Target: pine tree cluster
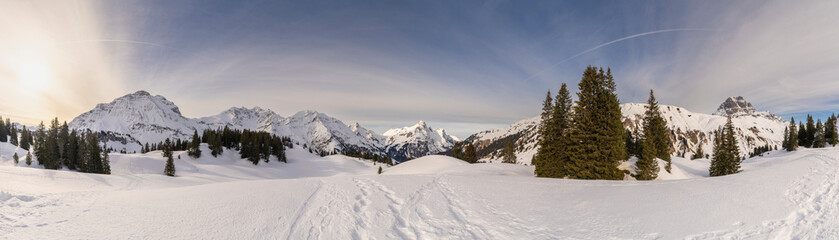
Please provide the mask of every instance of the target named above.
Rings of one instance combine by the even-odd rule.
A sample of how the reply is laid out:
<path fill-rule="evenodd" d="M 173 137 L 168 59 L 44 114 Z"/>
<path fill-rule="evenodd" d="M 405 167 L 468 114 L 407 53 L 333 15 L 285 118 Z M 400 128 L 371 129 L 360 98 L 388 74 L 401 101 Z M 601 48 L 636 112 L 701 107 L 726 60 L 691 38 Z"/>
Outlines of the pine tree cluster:
<path fill-rule="evenodd" d="M 478 162 L 478 158 L 475 146 L 471 142 L 465 146 L 460 142 L 457 142 L 453 147 L 451 155 L 453 157 L 473 164 Z"/>
<path fill-rule="evenodd" d="M 109 162 L 108 151 L 100 147 L 97 134 L 89 131 L 79 133 L 75 130 L 69 130 L 66 121 L 61 125 L 56 117 L 51 123 L 48 130 L 42 122 L 39 126 L 34 135 L 34 139 L 30 140 L 33 136 L 24 128 L 22 131 L 20 143 L 22 148 L 24 144 L 28 145 L 30 141 L 32 141 L 34 153 L 39 165 L 43 165 L 47 169 L 59 169 L 63 166 L 69 169 L 89 173 L 110 174 L 110 166 Z M 28 153 L 26 157 L 27 165 L 31 164 L 32 156 Z"/>
<path fill-rule="evenodd" d="M 722 176 L 736 173 L 740 171 L 741 158 L 733 124 L 730 116 L 729 116 L 725 125 L 725 126 L 715 132 L 713 153 L 713 157 L 711 161 L 711 165 L 709 169 L 710 176 Z"/>
<path fill-rule="evenodd" d="M 280 137 L 264 131 L 238 130 L 232 130 L 227 127 L 222 129 L 212 130 L 204 130 L 202 137 L 202 142 L 207 144 L 211 151 L 211 155 L 215 157 L 223 153 L 223 148 L 234 149 L 240 151 L 240 157 L 248 160 L 256 166 L 261 159 L 267 163 L 272 155 L 276 157 L 281 162 L 287 162 L 285 151 L 286 147 L 292 144 L 290 138 L 286 137 Z"/>
<path fill-rule="evenodd" d="M 763 154 L 770 151 L 776 150 L 778 149 L 773 149 L 769 144 L 765 144 L 767 145 L 756 147 L 755 147 L 749 155 L 750 158 L 758 156 L 763 156 Z"/>
<path fill-rule="evenodd" d="M 578 99 L 573 106 L 566 85 L 562 86 L 556 98 L 552 101 L 549 93 L 543 105 L 542 122 L 540 126 L 540 148 L 533 160 L 536 167 L 536 175 L 540 177 L 570 178 L 579 179 L 607 179 L 618 180 L 623 179 L 625 174 L 617 168 L 619 161 L 627 159 L 627 152 L 619 101 L 615 92 L 616 86 L 610 69 L 606 69 L 589 66 L 584 72 L 578 87 Z"/>
<path fill-rule="evenodd" d="M 794 118 L 791 119 L 790 125 L 785 130 L 783 144 L 782 142 L 783 148 L 787 151 L 795 151 L 798 147 L 813 148 L 823 148 L 829 146 L 836 146 L 839 142 L 839 129 L 837 129 L 837 116 L 834 114 L 827 118 L 827 119 L 823 124 L 820 118 L 815 124 L 812 116 L 807 114 L 806 125 L 802 122 L 796 127 Z"/>
<path fill-rule="evenodd" d="M 346 152 L 341 153 L 346 156 L 353 157 L 361 159 L 370 160 L 374 162 L 374 164 L 377 163 L 386 164 L 392 166 L 393 166 L 393 159 L 390 158 L 384 155 L 381 155 L 368 152 L 361 153 L 354 151 L 344 151 Z"/>

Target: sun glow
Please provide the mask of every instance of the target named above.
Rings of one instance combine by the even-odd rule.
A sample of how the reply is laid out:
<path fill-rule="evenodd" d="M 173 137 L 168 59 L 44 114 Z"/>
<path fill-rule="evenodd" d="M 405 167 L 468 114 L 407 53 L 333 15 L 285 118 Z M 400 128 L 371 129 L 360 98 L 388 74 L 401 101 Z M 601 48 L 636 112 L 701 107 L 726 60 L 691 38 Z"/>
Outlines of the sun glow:
<path fill-rule="evenodd" d="M 48 86 L 51 80 L 51 75 L 50 70 L 47 64 L 42 61 L 33 60 L 29 60 L 21 63 L 18 69 L 18 78 L 22 86 L 26 89 L 32 91 L 41 91 L 45 90 Z"/>

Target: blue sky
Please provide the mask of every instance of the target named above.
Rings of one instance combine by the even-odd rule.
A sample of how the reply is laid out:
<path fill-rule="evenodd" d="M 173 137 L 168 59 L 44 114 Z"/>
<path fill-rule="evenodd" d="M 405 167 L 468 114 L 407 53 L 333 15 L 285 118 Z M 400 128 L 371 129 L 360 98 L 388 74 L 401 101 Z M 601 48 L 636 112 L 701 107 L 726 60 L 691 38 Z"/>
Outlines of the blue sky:
<path fill-rule="evenodd" d="M 319 110 L 349 123 L 357 122 L 380 133 L 389 128 L 411 125 L 420 120 L 460 137 L 538 115 L 545 90 L 556 91 L 562 82 L 575 88 L 583 69 L 588 65 L 612 67 L 622 102 L 644 102 L 651 87 L 662 104 L 682 106 L 696 112 L 712 113 L 726 97 L 742 95 L 759 109 L 789 116 L 807 112 L 831 112 L 837 109 L 839 38 L 837 3 L 829 1 L 361 1 L 63 1 L 50 4 L 9 2 L 4 5 L 18 14 L 6 15 L 0 23 L 0 31 L 22 37 L 0 41 L 0 52 L 12 57 L 18 49 L 37 49 L 46 53 L 33 57 L 36 66 L 47 65 L 51 73 L 42 84 L 54 87 L 31 86 L 27 94 L 0 96 L 0 114 L 32 122 L 56 116 L 68 120 L 102 102 L 142 89 L 165 96 L 180 106 L 186 117 L 214 115 L 232 106 L 261 106 L 287 117 L 303 109 Z M 10 84 L 21 71 L 7 60 L 0 79 Z M 39 99 L 34 103 L 8 104 L 21 96 Z M 74 67 L 55 67 L 71 61 Z M 53 30 L 47 25 L 64 26 Z"/>

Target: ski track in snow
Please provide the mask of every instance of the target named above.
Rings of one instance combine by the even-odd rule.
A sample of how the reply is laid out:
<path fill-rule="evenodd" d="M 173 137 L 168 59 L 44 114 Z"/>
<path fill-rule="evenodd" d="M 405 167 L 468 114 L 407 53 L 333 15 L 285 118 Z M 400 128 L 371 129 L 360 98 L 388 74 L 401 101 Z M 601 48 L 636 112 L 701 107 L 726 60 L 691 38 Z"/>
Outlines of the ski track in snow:
<path fill-rule="evenodd" d="M 806 159 L 818 160 L 820 166 L 812 168 L 809 173 L 796 181 L 788 190 L 786 194 L 789 199 L 798 209 L 790 213 L 785 219 L 767 221 L 759 225 L 749 226 L 742 226 L 738 229 L 727 231 L 718 231 L 686 237 L 686 239 L 829 239 L 839 237 L 839 169 L 833 169 L 839 158 L 820 154 L 809 154 Z M 805 186 L 819 186 L 814 188 Z"/>

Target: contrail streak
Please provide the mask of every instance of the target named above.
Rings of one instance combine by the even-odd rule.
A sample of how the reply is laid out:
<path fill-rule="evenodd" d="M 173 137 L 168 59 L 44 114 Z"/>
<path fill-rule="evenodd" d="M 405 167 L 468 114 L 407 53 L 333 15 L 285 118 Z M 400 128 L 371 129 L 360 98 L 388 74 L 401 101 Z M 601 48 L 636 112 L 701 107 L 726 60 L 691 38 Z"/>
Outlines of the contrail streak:
<path fill-rule="evenodd" d="M 525 81 L 532 79 L 541 74 L 555 67 L 560 64 L 564 63 L 573 59 L 580 56 L 606 46 L 623 41 L 648 35 L 663 33 L 671 32 L 686 31 L 713 31 L 712 29 L 698 28 L 679 28 L 677 29 L 668 29 L 646 32 L 632 35 L 604 43 L 583 51 L 570 57 L 560 61 L 536 73 L 525 79 Z"/>

